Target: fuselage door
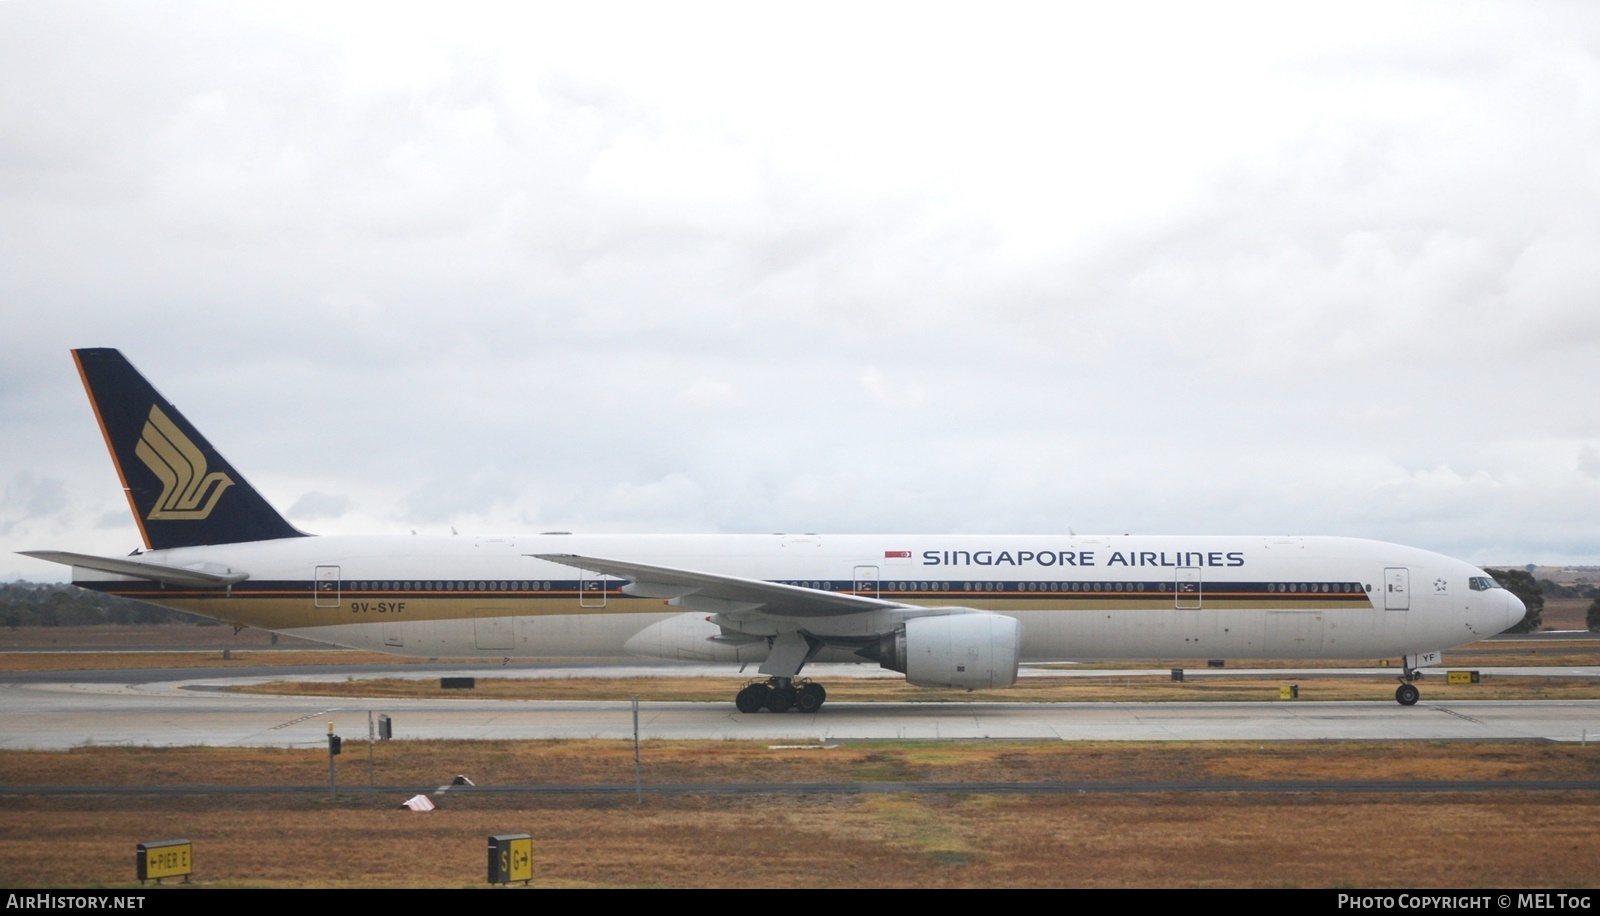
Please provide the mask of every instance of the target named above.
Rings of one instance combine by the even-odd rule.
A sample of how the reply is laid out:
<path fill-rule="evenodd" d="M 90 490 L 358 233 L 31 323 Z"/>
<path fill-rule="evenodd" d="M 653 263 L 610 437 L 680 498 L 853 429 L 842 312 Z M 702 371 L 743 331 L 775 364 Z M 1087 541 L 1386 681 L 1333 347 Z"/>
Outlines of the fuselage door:
<path fill-rule="evenodd" d="M 1385 572 L 1385 610 L 1409 610 L 1409 568 L 1387 568 Z"/>
<path fill-rule="evenodd" d="M 340 603 L 340 567 L 336 565 L 320 565 L 315 568 L 314 581 L 314 607 L 319 608 L 337 609 Z"/>
<path fill-rule="evenodd" d="M 1201 567 L 1177 567 L 1175 574 L 1175 609 L 1200 609 L 1202 598 L 1202 584 Z"/>
<path fill-rule="evenodd" d="M 608 586 L 611 580 L 610 576 L 587 570 L 581 570 L 580 587 L 580 607 L 591 608 L 606 608 L 607 592 Z"/>
<path fill-rule="evenodd" d="M 875 565 L 858 565 L 854 567 L 853 575 L 852 590 L 854 594 L 867 597 L 877 598 L 880 594 L 879 567 Z"/>
<path fill-rule="evenodd" d="M 473 611 L 474 644 L 478 650 L 509 651 L 514 649 L 514 630 L 515 618 L 501 609 L 480 608 Z"/>

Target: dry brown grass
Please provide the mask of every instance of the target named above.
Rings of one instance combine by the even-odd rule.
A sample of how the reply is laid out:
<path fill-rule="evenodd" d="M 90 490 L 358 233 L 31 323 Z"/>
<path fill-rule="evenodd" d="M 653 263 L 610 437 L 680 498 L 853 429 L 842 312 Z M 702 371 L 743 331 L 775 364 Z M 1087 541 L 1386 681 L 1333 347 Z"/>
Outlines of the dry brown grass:
<path fill-rule="evenodd" d="M 0 652 L 0 673 L 46 671 L 196 668 L 331 666 L 399 666 L 427 664 L 428 660 L 354 650 L 241 649 L 214 650 L 97 652 L 87 651 Z M 1523 665 L 1552 666 L 1592 665 L 1600 662 L 1600 646 L 1554 641 L 1533 646 L 1521 645 L 1486 654 L 1464 655 L 1445 653 L 1445 667 L 1460 669 Z M 1192 673 L 1204 667 L 1192 661 L 1134 660 L 1077 664 L 1048 664 L 1029 667 L 1078 671 L 1183 668 Z M 1302 669 L 1357 667 L 1379 667 L 1377 660 L 1311 660 L 1305 661 L 1238 662 L 1231 667 Z M 498 660 L 450 659 L 493 666 Z M 567 660 L 580 667 L 584 659 Z M 1474 644 L 1480 650 L 1495 644 Z"/>
<path fill-rule="evenodd" d="M 1594 640 L 1540 639 L 1536 641 L 1487 641 L 1444 653 L 1444 664 L 1449 667 L 1540 666 L 1586 666 L 1600 663 L 1600 643 Z"/>
<path fill-rule="evenodd" d="M 1587 610 L 1593 599 L 1587 598 L 1547 598 L 1541 617 L 1543 629 L 1556 630 L 1585 630 L 1587 626 L 1586 618 Z"/>
<path fill-rule="evenodd" d="M 228 645 L 236 648 L 282 646 L 318 647 L 324 644 L 289 636 L 279 636 L 275 644 L 270 631 L 246 627 L 236 631 L 232 626 L 221 624 L 143 624 L 113 625 L 47 627 L 37 626 L 0 629 L 0 648 L 23 648 L 50 649 L 68 647 L 114 647 L 145 646 L 178 649 L 183 647 Z"/>
<path fill-rule="evenodd" d="M 539 886 L 804 887 L 1136 886 L 1219 887 L 1592 887 L 1600 878 L 1600 793 L 1441 793 L 1414 795 L 1229 794 L 780 796 L 647 798 L 637 806 L 631 797 L 435 796 L 442 809 L 425 815 L 401 811 L 394 795 L 191 798 L 8 798 L 0 814 L 0 876 L 13 886 L 131 886 L 131 849 L 140 841 L 185 835 L 196 843 L 197 881 L 226 886 L 472 886 L 483 881 L 485 838 L 492 833 L 527 832 L 534 835 Z M 1593 779 L 1600 768 L 1600 749 L 1532 743 L 1280 743 L 1270 744 L 861 743 L 824 751 L 780 751 L 749 743 L 650 742 L 643 749 L 647 782 L 940 781 L 1069 781 L 1317 778 Z M 208 781 L 315 784 L 326 775 L 326 756 L 315 750 L 110 748 L 93 750 L 0 753 L 5 781 L 105 782 L 109 773 L 138 784 Z M 624 742 L 401 742 L 377 748 L 380 784 L 436 783 L 464 771 L 482 785 L 516 782 L 628 782 L 632 773 L 632 747 Z M 356 745 L 340 758 L 341 781 L 365 783 L 365 747 Z"/>
<path fill-rule="evenodd" d="M 837 679 L 826 682 L 829 702 L 1162 702 L 1185 701 L 1278 701 L 1282 684 L 1297 684 L 1299 701 L 1392 700 L 1397 681 L 1391 676 L 1310 678 L 1291 680 L 1256 677 L 1207 676 L 1174 683 L 1169 676 L 1124 676 L 1094 677 L 1030 677 L 1007 689 L 968 691 L 915 687 L 894 679 Z M 225 688 L 237 692 L 378 699 L 397 698 L 564 700 L 626 700 L 634 695 L 648 701 L 729 702 L 743 680 L 720 678 L 479 678 L 473 690 L 441 689 L 438 679 L 377 678 L 340 681 L 287 681 Z M 1478 684 L 1452 685 L 1436 674 L 1423 682 L 1428 700 L 1497 699 L 1600 699 L 1600 682 L 1590 678 L 1484 677 Z"/>
<path fill-rule="evenodd" d="M 248 799 L 221 811 L 198 800 L 25 800 L 0 813 L 0 847 L 12 886 L 134 886 L 130 853 L 139 841 L 185 835 L 196 844 L 197 884 L 239 887 L 468 887 L 483 884 L 485 838 L 493 833 L 528 832 L 535 838 L 536 887 L 1401 887 L 1408 888 L 1593 887 L 1600 869 L 1594 841 L 1600 817 L 1592 796 L 1554 794 L 1528 799 L 1441 797 L 1270 798 L 1221 795 L 1200 800 L 1176 796 L 1103 797 L 890 796 L 813 798 L 685 798 L 595 802 L 578 799 L 449 801 L 443 810 L 419 815 L 369 803 Z M 47 861 L 26 851 L 52 849 Z"/>
<path fill-rule="evenodd" d="M 1600 779 L 1600 747 L 1534 742 L 1206 742 L 1202 743 L 862 741 L 818 749 L 769 746 L 758 742 L 647 741 L 642 745 L 645 780 L 652 783 L 817 782 L 1070 782 L 1224 780 L 1547 780 Z M 327 754 L 319 748 L 118 747 L 81 747 L 64 751 L 0 750 L 0 784 L 68 786 L 319 785 L 327 779 Z M 600 740 L 380 742 L 370 749 L 377 785 L 433 786 L 464 772 L 480 785 L 605 784 L 633 782 L 632 743 Z M 337 761 L 340 783 L 366 786 L 369 776 L 368 743 L 348 741 Z"/>
<path fill-rule="evenodd" d="M 225 668 L 239 666 L 293 667 L 307 665 L 387 666 L 425 663 L 429 660 L 373 652 L 327 648 L 306 640 L 284 638 L 281 646 L 269 646 L 270 633 L 249 628 L 235 633 L 228 627 L 162 625 L 42 628 L 24 628 L 0 632 L 0 646 L 44 651 L 0 652 L 0 673 L 39 671 L 133 669 L 177 667 Z M 1444 668 L 1471 668 L 1530 665 L 1547 666 L 1591 665 L 1600 661 L 1600 645 L 1593 640 L 1564 639 L 1533 642 L 1500 642 L 1485 640 L 1444 653 Z M 1140 659 L 1043 664 L 1032 667 L 1069 669 L 1073 671 L 1183 668 L 1192 672 L 1204 666 L 1194 660 Z M 1272 660 L 1230 660 L 1229 667 L 1296 669 L 1380 667 L 1394 659 L 1276 659 Z M 460 662 L 494 663 L 494 659 L 449 659 Z M 1560 599 L 1587 609 L 1587 601 Z M 123 647 L 133 651 L 105 652 L 97 649 Z"/>
<path fill-rule="evenodd" d="M 33 671 L 120 670 L 128 669 L 211 668 L 222 669 L 245 666 L 292 667 L 314 665 L 398 665 L 422 663 L 423 659 L 410 659 L 376 653 L 347 650 L 290 650 L 256 651 L 229 650 L 227 657 L 220 651 L 151 652 L 58 652 L 0 653 L 0 673 L 19 673 Z"/>

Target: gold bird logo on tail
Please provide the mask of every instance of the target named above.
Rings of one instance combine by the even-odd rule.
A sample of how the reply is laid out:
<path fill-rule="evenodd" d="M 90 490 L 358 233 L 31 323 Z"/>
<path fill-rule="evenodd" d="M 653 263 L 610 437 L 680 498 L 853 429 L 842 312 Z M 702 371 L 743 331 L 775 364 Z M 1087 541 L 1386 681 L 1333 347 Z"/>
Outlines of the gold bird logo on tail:
<path fill-rule="evenodd" d="M 203 453 L 158 407 L 153 405 L 134 452 L 163 483 L 163 491 L 147 518 L 153 520 L 203 520 L 210 515 L 221 495 L 234 481 L 222 472 L 207 473 L 207 462 Z"/>

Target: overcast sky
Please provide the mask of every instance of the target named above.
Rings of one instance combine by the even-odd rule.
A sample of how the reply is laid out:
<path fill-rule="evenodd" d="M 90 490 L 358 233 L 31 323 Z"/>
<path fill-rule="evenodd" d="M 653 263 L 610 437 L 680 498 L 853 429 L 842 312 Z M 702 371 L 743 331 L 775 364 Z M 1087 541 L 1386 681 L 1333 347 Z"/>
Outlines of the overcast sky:
<path fill-rule="evenodd" d="M 61 579 L 68 570 L 11 553 L 50 548 L 122 555 L 140 543 L 67 350 L 119 347 L 295 525 L 315 533 L 589 531 L 1341 534 L 1404 542 L 1480 562 L 1600 563 L 1600 6 L 1591 3 L 1065 4 L 261 4 L 12 1 L 0 10 L 0 578 Z"/>

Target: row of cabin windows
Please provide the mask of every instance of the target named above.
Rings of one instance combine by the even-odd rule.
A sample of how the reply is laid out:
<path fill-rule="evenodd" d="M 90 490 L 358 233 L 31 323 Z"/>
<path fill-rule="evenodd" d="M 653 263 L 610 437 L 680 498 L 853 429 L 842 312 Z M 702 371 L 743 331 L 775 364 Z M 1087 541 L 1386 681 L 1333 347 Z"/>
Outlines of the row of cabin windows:
<path fill-rule="evenodd" d="M 1001 582 L 964 583 L 963 589 L 969 591 L 1034 591 L 1069 592 L 1171 592 L 1175 586 L 1169 583 L 1103 582 L 1080 583 L 1040 582 L 1009 583 Z M 1268 592 L 1299 593 L 1359 593 L 1365 591 L 1359 583 L 1268 583 Z M 917 583 L 886 583 L 884 588 L 889 591 L 914 589 Z M 1187 591 L 1202 583 L 1184 583 Z"/>
<path fill-rule="evenodd" d="M 552 583 L 548 581 L 404 581 L 359 581 L 348 586 L 353 591 L 413 591 L 553 591 Z M 1170 591 L 1172 586 L 1165 583 L 1109 582 L 1082 583 L 1078 582 L 966 582 L 960 586 L 963 591 L 1125 592 Z M 1278 593 L 1348 593 L 1363 592 L 1363 587 L 1356 583 L 1268 583 L 1268 591 Z M 935 591 L 951 591 L 951 582 L 883 582 L 881 590 L 894 592 Z M 783 584 L 819 590 L 832 589 L 834 583 L 818 581 L 790 581 Z M 863 581 L 859 590 L 869 590 L 871 586 Z"/>
<path fill-rule="evenodd" d="M 351 590 L 358 591 L 374 590 L 379 591 L 436 591 L 505 591 L 514 590 L 529 591 L 552 590 L 552 582 L 524 581 L 409 581 L 358 581 L 347 587 Z"/>
<path fill-rule="evenodd" d="M 1118 591 L 1156 591 L 1167 594 L 1174 590 L 1172 583 L 1143 583 L 1139 581 L 1021 581 L 965 581 L 961 591 L 1076 591 L 1092 593 L 1114 593 Z M 1269 593 L 1316 593 L 1349 594 L 1362 593 L 1367 590 L 1353 581 L 1291 581 L 1291 583 L 1266 583 Z M 879 587 L 884 591 L 950 591 L 950 584 L 945 581 L 887 581 Z M 835 585 L 826 581 L 784 581 L 783 585 L 793 585 L 801 588 L 832 589 Z M 871 579 L 856 582 L 856 591 L 870 591 L 874 586 Z"/>

